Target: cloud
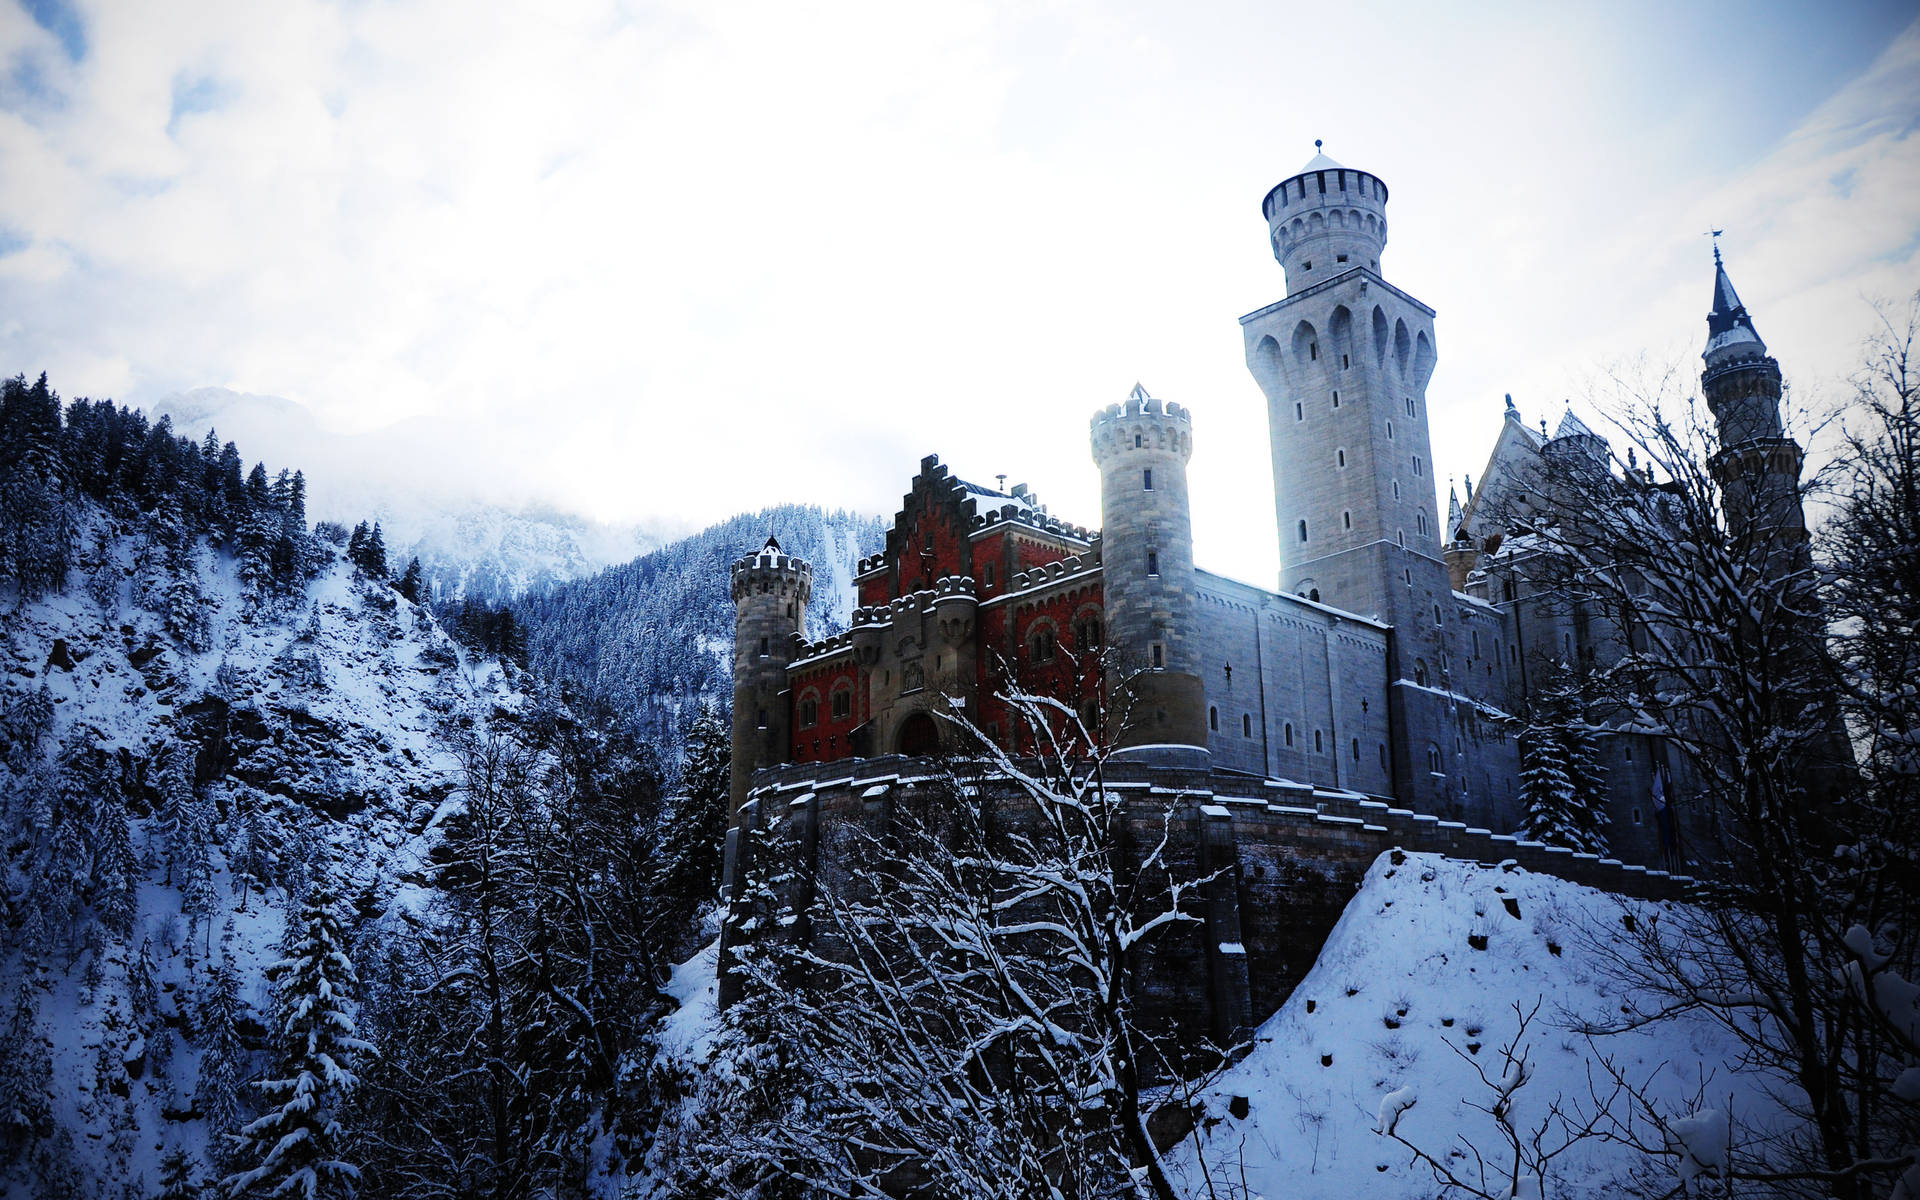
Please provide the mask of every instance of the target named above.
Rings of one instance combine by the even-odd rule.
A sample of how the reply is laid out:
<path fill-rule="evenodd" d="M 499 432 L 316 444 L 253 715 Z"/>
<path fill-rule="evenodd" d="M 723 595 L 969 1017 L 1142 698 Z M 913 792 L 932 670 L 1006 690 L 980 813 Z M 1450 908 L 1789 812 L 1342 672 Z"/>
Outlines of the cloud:
<path fill-rule="evenodd" d="M 1506 392 L 1544 409 L 1606 354 L 1696 341 L 1707 295 L 1705 227 L 1724 223 L 1742 290 L 1789 371 L 1819 370 L 1828 340 L 1851 341 L 1852 286 L 1911 287 L 1913 32 L 1876 59 L 1864 49 L 1892 18 L 1862 19 L 1826 75 L 1769 80 L 1758 64 L 1792 58 L 1792 21 L 1763 22 L 1744 55 L 1699 53 L 1699 18 L 1649 7 L 1613 20 L 1508 7 L 1458 15 L 1411 5 L 1353 12 L 1344 33 L 1365 54 L 1324 53 L 1276 6 L 1219 4 L 1181 13 L 1062 0 L 1043 4 L 552 3 L 528 8 L 445 2 L 339 5 L 289 0 L 0 12 L 0 281 L 0 354 L 9 370 L 49 370 L 62 391 L 142 402 L 201 384 L 292 397 L 342 434 L 418 417 L 445 431 L 444 457 L 604 519 L 704 520 L 786 498 L 890 511 L 920 455 L 937 451 L 964 474 L 1029 480 L 1069 518 L 1098 521 L 1085 420 L 1137 380 L 1196 409 L 1195 510 L 1203 561 L 1259 581 L 1271 577 L 1274 541 L 1263 403 L 1244 369 L 1235 317 L 1281 294 L 1256 204 L 1324 136 L 1337 157 L 1382 173 L 1395 188 L 1387 276 L 1438 308 L 1441 364 L 1431 399 L 1442 469 L 1478 469 Z"/>

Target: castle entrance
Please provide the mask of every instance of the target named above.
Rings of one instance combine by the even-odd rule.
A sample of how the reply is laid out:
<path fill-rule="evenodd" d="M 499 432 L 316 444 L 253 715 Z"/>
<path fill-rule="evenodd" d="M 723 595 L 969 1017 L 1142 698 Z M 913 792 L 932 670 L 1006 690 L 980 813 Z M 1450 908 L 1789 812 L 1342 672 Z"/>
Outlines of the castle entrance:
<path fill-rule="evenodd" d="M 896 753 L 909 756 L 927 756 L 937 753 L 940 748 L 939 733 L 934 719 L 926 712 L 914 712 L 903 721 L 896 736 Z"/>

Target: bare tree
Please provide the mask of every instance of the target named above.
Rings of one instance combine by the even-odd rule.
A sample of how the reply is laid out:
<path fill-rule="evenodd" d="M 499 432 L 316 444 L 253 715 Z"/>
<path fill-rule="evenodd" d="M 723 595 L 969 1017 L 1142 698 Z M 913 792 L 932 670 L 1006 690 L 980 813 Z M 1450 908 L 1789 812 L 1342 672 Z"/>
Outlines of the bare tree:
<path fill-rule="evenodd" d="M 1145 1029 L 1136 1008 L 1135 966 L 1148 943 L 1177 925 L 1193 921 L 1200 880 L 1180 878 L 1167 861 L 1171 815 L 1145 817 L 1105 783 L 1107 748 L 1081 709 L 1061 698 L 1011 688 L 1000 697 L 1019 728 L 1009 743 L 1036 751 L 1016 758 L 956 709 L 945 717 L 974 752 L 944 763 L 939 787 L 919 790 L 864 828 L 839 831 L 831 879 L 808 878 L 763 841 L 748 888 L 740 961 L 750 983 L 729 1021 L 752 1031 L 755 1086 L 778 1077 L 794 1099 L 756 1129 L 715 1130 L 706 1153 L 734 1164 L 733 1185 L 803 1170 L 808 1185 L 827 1195 L 933 1194 L 970 1197 L 1177 1197 L 1148 1126 L 1156 1110 L 1150 1083 L 1175 1060 Z"/>

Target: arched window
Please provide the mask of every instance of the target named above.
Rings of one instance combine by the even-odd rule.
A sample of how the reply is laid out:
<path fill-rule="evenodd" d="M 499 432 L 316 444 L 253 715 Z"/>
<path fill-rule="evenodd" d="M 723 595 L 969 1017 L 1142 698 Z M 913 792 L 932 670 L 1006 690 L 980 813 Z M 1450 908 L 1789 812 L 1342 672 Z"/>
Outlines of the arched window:
<path fill-rule="evenodd" d="M 1211 731 L 1217 732 L 1219 727 L 1217 707 L 1209 706 L 1209 726 Z"/>
<path fill-rule="evenodd" d="M 1344 469 L 1347 464 L 1346 451 L 1342 448 L 1336 450 L 1336 464 L 1338 468 Z"/>
<path fill-rule="evenodd" d="M 1243 714 L 1243 737 L 1252 738 L 1251 718 L 1249 714 Z"/>
<path fill-rule="evenodd" d="M 1305 543 L 1308 539 L 1308 526 L 1305 518 L 1298 521 L 1298 534 L 1300 542 Z"/>
<path fill-rule="evenodd" d="M 1417 530 L 1420 535 L 1424 536 L 1428 533 L 1427 524 L 1427 518 L 1424 510 L 1417 511 Z"/>
<path fill-rule="evenodd" d="M 1415 665 L 1415 683 L 1420 686 L 1426 686 L 1427 682 L 1427 667 L 1423 659 L 1417 659 Z"/>
<path fill-rule="evenodd" d="M 1030 638 L 1030 660 L 1035 663 L 1050 663 L 1055 659 L 1057 650 L 1057 637 L 1051 628 L 1042 628 L 1034 632 Z"/>
<path fill-rule="evenodd" d="M 1088 612 L 1077 617 L 1073 628 L 1074 646 L 1076 650 L 1083 653 L 1097 650 L 1102 644 L 1103 631 L 1100 617 L 1094 613 Z"/>
<path fill-rule="evenodd" d="M 1324 753 L 1323 734 L 1321 730 L 1315 729 L 1314 734 L 1315 753 Z"/>
<path fill-rule="evenodd" d="M 1437 746 L 1429 744 L 1427 751 L 1427 756 L 1429 771 L 1436 774 L 1440 773 L 1441 768 L 1440 761 L 1440 752 Z"/>
<path fill-rule="evenodd" d="M 1320 603 L 1321 595 L 1318 587 L 1310 589 L 1308 598 L 1313 602 Z"/>
<path fill-rule="evenodd" d="M 831 709 L 832 717 L 836 720 L 843 720 L 849 718 L 852 713 L 852 685 L 843 683 L 834 688 L 831 694 Z"/>
<path fill-rule="evenodd" d="M 817 724 L 818 708 L 818 698 L 810 694 L 801 701 L 799 707 L 800 724 L 802 728 L 809 728 Z"/>
<path fill-rule="evenodd" d="M 1284 725 L 1284 741 L 1286 746 L 1290 747 L 1294 745 L 1294 728 L 1290 722 Z"/>

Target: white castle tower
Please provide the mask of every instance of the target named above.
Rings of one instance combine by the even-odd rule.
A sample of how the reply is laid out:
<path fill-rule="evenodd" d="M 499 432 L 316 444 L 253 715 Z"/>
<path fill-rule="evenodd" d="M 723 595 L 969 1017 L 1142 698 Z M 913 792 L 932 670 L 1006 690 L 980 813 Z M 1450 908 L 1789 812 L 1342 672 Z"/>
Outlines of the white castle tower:
<path fill-rule="evenodd" d="M 1449 697 L 1451 591 L 1428 434 L 1426 388 L 1436 363 L 1433 309 L 1385 280 L 1379 262 L 1387 237 L 1387 186 L 1378 176 L 1317 155 L 1262 200 L 1273 252 L 1286 272 L 1287 297 L 1241 318 L 1248 365 L 1268 401 L 1281 565 L 1280 589 L 1392 625 L 1390 703 L 1396 728 L 1395 792 L 1429 811 L 1445 811 L 1447 762 L 1458 739 L 1458 706 Z"/>

